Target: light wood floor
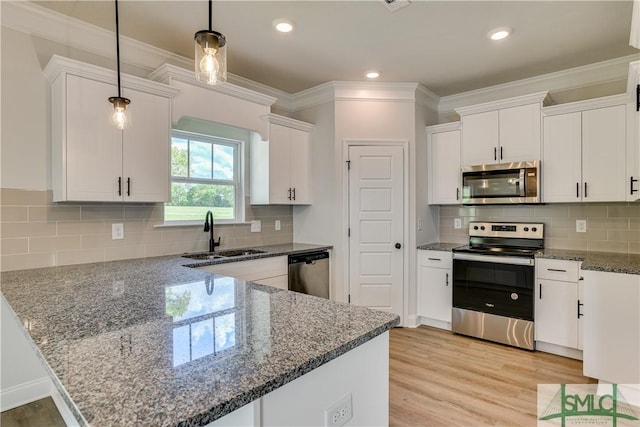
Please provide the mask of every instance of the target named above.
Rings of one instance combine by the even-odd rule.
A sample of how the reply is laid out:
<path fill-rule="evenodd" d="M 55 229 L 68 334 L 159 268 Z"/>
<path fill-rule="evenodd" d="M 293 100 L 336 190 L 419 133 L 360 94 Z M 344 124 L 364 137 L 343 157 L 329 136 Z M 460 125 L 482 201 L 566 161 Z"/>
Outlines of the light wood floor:
<path fill-rule="evenodd" d="M 47 397 L 13 409 L 0 413 L 0 426 L 5 427 L 66 427 L 66 424 L 57 409 L 52 399 Z"/>
<path fill-rule="evenodd" d="M 540 352 L 532 352 L 453 334 L 447 331 L 422 326 L 418 328 L 397 328 L 390 331 L 390 427 L 409 426 L 467 427 L 478 426 L 536 426 L 537 384 L 555 383 L 596 383 L 596 380 L 582 376 L 582 362 Z"/>

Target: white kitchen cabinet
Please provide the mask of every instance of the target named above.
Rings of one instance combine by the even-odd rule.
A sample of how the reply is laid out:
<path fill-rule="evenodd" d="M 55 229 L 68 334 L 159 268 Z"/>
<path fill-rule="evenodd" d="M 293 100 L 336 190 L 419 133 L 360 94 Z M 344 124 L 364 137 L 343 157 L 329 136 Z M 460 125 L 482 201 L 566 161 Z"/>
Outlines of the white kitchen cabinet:
<path fill-rule="evenodd" d="M 462 166 L 541 160 L 541 105 L 547 94 L 543 92 L 531 95 L 455 109 L 461 115 L 462 131 Z"/>
<path fill-rule="evenodd" d="M 640 384 L 640 275 L 592 271 L 583 271 L 584 281 L 584 323 L 583 354 L 583 372 L 585 376 L 617 384 Z"/>
<path fill-rule="evenodd" d="M 276 287 L 282 289 L 288 289 L 288 256 L 280 256 L 278 257 L 272 257 L 218 264 L 203 266 L 198 268 L 205 271 L 244 280 Z"/>
<path fill-rule="evenodd" d="M 310 124 L 271 114 L 269 118 L 270 122 L 269 141 L 252 140 L 250 156 L 250 193 L 251 204 L 274 204 L 307 205 L 312 201 L 309 179 L 309 131 L 313 128 Z"/>
<path fill-rule="evenodd" d="M 576 261 L 545 259 L 538 258 L 536 263 L 535 324 L 535 337 L 538 347 L 540 342 L 575 349 L 580 349 L 581 339 L 581 311 L 579 270 L 580 262 Z"/>
<path fill-rule="evenodd" d="M 452 253 L 444 251 L 418 250 L 418 293 L 417 315 L 422 317 L 422 323 L 425 324 L 450 330 L 451 324 L 452 298 Z"/>
<path fill-rule="evenodd" d="M 626 157 L 627 141 L 626 123 L 627 105 L 619 103 L 627 101 L 616 95 L 604 101 L 592 101 L 576 103 L 574 107 L 566 105 L 549 108 L 543 120 L 544 128 L 542 174 L 544 202 L 587 202 L 626 201 L 629 191 L 631 177 L 627 178 L 627 161 Z M 581 107 L 583 111 L 565 111 Z M 605 106 L 598 108 L 598 102 L 604 102 Z"/>
<path fill-rule="evenodd" d="M 427 134 L 428 166 L 428 204 L 433 205 L 460 204 L 460 179 L 461 175 L 460 162 L 461 149 L 460 122 L 456 122 L 426 127 Z"/>
<path fill-rule="evenodd" d="M 628 143 L 627 148 L 627 174 L 629 177 L 629 190 L 627 193 L 627 201 L 635 201 L 640 199 L 640 60 L 629 63 L 629 68 L 627 90 L 627 96 L 631 98 L 631 103 L 628 107 L 627 122 L 627 130 L 629 134 L 627 139 Z"/>
<path fill-rule="evenodd" d="M 112 71 L 60 57 L 54 56 L 44 71 L 51 84 L 52 120 L 52 184 L 54 201 L 164 202 L 170 199 L 169 169 L 170 159 L 170 98 L 178 92 L 165 85 L 129 76 L 123 76 L 123 95 L 131 100 L 130 108 L 132 116 L 131 126 L 124 130 L 117 130 L 111 123 L 112 106 L 107 99 L 117 93 L 117 86 L 113 83 L 115 75 Z"/>

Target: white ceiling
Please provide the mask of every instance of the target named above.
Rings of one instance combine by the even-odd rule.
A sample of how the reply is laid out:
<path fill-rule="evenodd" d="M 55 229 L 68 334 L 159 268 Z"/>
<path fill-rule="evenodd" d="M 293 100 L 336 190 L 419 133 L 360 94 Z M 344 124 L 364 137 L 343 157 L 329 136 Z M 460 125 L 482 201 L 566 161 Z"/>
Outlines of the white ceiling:
<path fill-rule="evenodd" d="M 413 0 L 408 7 L 390 13 L 380 0 L 334 1 L 301 0 L 295 1 L 268 1 L 215 0 L 213 4 L 213 28 L 226 36 L 228 41 L 228 72 L 291 93 L 310 88 L 329 81 L 362 81 L 366 70 L 375 69 L 381 72 L 380 82 L 419 82 L 441 96 L 458 93 L 639 53 L 628 45 L 633 1 L 437 1 Z M 120 34 L 193 59 L 193 34 L 208 27 L 208 1 L 174 1 L 120 0 Z M 35 1 L 40 5 L 110 30 L 114 30 L 114 1 Z M 505 26 L 513 28 L 512 36 L 500 42 L 492 42 L 485 37 L 490 29 Z M 283 34 L 273 31 L 272 20 L 286 17 L 297 24 L 293 33 Z"/>

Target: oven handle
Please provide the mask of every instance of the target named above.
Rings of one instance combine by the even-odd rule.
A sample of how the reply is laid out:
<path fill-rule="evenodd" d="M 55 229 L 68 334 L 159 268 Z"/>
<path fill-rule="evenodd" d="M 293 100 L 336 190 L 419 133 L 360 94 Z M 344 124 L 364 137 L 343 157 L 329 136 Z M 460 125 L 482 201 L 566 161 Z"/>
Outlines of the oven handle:
<path fill-rule="evenodd" d="M 482 255 L 459 253 L 453 253 L 453 259 L 484 262 L 495 263 L 518 265 L 524 265 L 533 266 L 535 262 L 534 258 L 516 257 L 497 256 L 491 255 Z"/>

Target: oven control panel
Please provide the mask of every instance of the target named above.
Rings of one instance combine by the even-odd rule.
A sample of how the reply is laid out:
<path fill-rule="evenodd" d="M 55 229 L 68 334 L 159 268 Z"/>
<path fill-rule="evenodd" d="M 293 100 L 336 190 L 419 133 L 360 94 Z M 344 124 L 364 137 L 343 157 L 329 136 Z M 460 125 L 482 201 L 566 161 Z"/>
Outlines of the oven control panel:
<path fill-rule="evenodd" d="M 539 239 L 543 239 L 544 233 L 544 223 L 508 223 L 486 222 L 469 222 L 469 236 L 486 237 L 517 238 Z"/>

